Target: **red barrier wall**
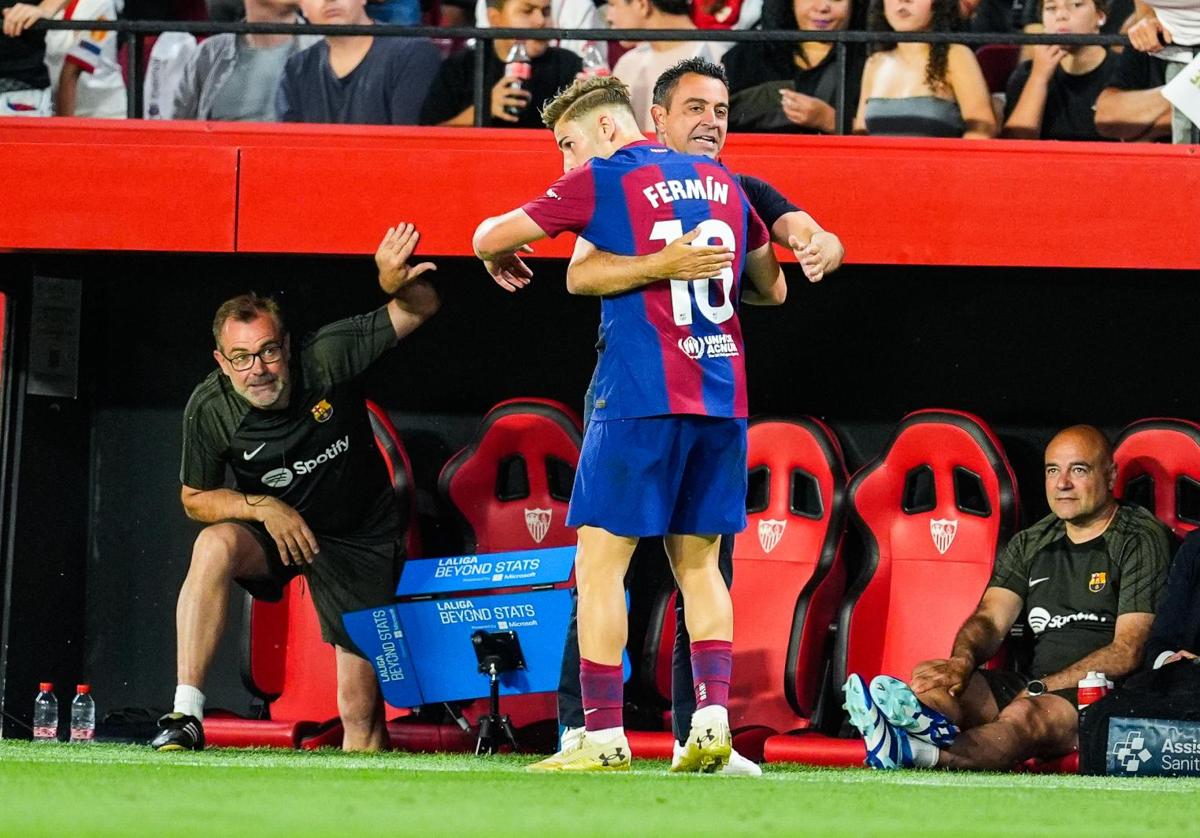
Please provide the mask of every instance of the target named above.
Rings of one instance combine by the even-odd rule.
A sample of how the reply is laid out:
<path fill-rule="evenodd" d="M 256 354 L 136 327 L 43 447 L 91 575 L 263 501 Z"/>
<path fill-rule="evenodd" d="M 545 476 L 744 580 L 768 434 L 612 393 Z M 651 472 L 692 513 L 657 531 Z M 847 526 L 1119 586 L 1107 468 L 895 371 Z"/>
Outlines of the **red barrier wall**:
<path fill-rule="evenodd" d="M 58 119 L 0 121 L 0 154 L 8 174 L 0 230 L 0 248 L 347 254 L 371 252 L 386 226 L 401 219 L 419 223 L 426 255 L 470 255 L 470 235 L 478 221 L 539 194 L 560 171 L 560 160 L 546 131 L 118 122 Z M 844 239 L 849 261 L 858 263 L 1123 268 L 1200 268 L 1200 174 L 1196 147 L 1001 141 L 986 142 L 744 135 L 730 137 L 723 160 L 733 169 L 764 177 Z M 539 256 L 567 256 L 571 237 L 538 246 Z"/>

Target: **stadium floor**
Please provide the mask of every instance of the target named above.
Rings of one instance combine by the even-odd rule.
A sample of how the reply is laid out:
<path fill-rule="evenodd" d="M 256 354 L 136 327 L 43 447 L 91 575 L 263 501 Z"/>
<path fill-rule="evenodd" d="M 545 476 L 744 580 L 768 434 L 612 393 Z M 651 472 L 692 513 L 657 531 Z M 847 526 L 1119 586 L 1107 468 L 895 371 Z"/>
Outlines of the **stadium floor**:
<path fill-rule="evenodd" d="M 156 754 L 143 747 L 98 744 L 85 747 L 0 741 L 0 836 L 66 835 L 345 836 L 446 834 L 487 836 L 576 835 L 619 836 L 652 835 L 975 836 L 1194 836 L 1200 811 L 1200 779 L 1119 779 L 1054 776 L 895 773 L 768 766 L 762 779 L 667 775 L 665 762 L 643 761 L 628 775 L 562 777 L 526 774 L 520 769 L 530 758 L 400 754 L 346 755 L 336 751 L 214 750 L 196 754 Z"/>

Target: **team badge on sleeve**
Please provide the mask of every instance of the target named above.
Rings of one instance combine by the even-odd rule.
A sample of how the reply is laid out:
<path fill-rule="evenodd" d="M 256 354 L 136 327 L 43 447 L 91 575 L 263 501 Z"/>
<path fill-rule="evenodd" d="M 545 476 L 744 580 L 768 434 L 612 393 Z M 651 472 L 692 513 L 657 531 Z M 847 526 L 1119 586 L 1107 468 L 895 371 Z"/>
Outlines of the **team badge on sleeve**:
<path fill-rule="evenodd" d="M 778 545 L 785 531 L 787 520 L 762 519 L 758 524 L 758 538 L 764 553 L 768 554 Z"/>
<path fill-rule="evenodd" d="M 547 534 L 551 523 L 552 509 L 524 509 L 526 526 L 534 542 L 540 544 Z"/>
<path fill-rule="evenodd" d="M 957 530 L 957 520 L 945 519 L 930 519 L 930 526 L 931 535 L 935 546 L 939 553 L 943 555 L 948 551 L 954 540 Z"/>
<path fill-rule="evenodd" d="M 1106 572 L 1096 572 L 1091 574 L 1088 587 L 1090 592 L 1097 593 L 1101 591 L 1105 588 L 1107 581 L 1107 576 Z"/>
<path fill-rule="evenodd" d="M 333 407 L 326 399 L 321 399 L 316 405 L 311 408 L 311 412 L 315 420 L 319 423 L 323 423 L 327 421 L 331 418 L 333 411 Z"/>

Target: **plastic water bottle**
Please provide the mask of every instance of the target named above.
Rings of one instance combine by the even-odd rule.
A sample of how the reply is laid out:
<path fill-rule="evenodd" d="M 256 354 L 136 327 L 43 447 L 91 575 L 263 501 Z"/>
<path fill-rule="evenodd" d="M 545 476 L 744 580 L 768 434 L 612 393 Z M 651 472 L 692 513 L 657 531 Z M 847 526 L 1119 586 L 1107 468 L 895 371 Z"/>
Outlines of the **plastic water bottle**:
<path fill-rule="evenodd" d="M 532 75 L 532 64 L 523 41 L 518 40 L 513 45 L 506 58 L 505 77 L 511 79 L 509 86 L 515 89 L 523 89 L 529 85 Z M 509 105 L 504 107 L 506 113 L 512 116 L 520 116 L 525 108 L 513 105 Z"/>
<path fill-rule="evenodd" d="M 35 700 L 33 716 L 33 741 L 38 742 L 56 742 L 58 735 L 58 706 L 51 682 L 40 682 L 39 687 L 39 692 Z"/>
<path fill-rule="evenodd" d="M 582 74 L 586 77 L 611 76 L 611 70 L 605 57 L 604 51 L 595 41 L 587 41 L 584 46 L 582 52 Z"/>
<path fill-rule="evenodd" d="M 72 702 L 71 709 L 70 742 L 75 743 L 86 744 L 94 742 L 95 732 L 95 705 L 90 693 L 90 685 L 80 683 L 77 687 L 77 693 Z"/>

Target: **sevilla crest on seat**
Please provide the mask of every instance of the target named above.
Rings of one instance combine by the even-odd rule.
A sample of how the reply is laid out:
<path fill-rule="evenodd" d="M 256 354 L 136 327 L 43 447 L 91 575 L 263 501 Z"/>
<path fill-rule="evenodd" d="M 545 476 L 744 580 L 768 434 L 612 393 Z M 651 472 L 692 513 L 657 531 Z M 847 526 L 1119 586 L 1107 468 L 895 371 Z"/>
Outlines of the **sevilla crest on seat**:
<path fill-rule="evenodd" d="M 562 403 L 543 399 L 513 399 L 498 404 L 486 414 L 471 443 L 457 454 L 444 467 L 439 478 L 439 490 L 466 523 L 466 551 L 485 553 L 574 545 L 576 532 L 566 526 L 566 514 L 582 439 L 581 423 L 576 413 Z"/>
<path fill-rule="evenodd" d="M 1115 492 L 1119 498 L 1145 507 L 1167 525 L 1179 540 L 1200 525 L 1200 424 L 1188 420 L 1167 418 L 1150 418 L 1131 423 L 1119 435 L 1114 451 L 1117 473 Z"/>
<path fill-rule="evenodd" d="M 1018 509 L 1016 483 L 999 439 L 979 417 L 951 410 L 923 410 L 905 416 L 881 455 L 858 472 L 850 484 L 852 517 L 862 533 L 865 550 L 863 570 L 852 584 L 840 616 L 833 671 L 836 685 L 843 683 L 850 671 L 869 679 L 880 673 L 908 679 L 915 663 L 947 655 L 959 626 L 974 611 L 990 578 L 995 559 L 1018 526 Z"/>

